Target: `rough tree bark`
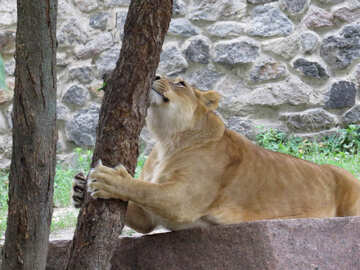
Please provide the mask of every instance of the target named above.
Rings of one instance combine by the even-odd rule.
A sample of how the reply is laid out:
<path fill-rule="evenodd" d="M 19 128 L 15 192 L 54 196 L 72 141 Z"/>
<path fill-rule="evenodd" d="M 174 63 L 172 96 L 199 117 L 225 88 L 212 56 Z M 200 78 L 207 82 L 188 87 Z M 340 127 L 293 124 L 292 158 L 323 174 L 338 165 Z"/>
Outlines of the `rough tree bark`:
<path fill-rule="evenodd" d="M 56 28 L 57 0 L 17 0 L 17 16 L 15 89 L 13 111 L 13 138 L 12 159 L 10 171 L 9 206 L 5 245 L 3 250 L 2 265 L 2 270 L 17 269 L 39 270 L 45 269 L 48 245 L 49 229 L 52 215 L 53 195 L 53 184 L 55 169 L 56 142 L 57 136 L 56 125 Z"/>
<path fill-rule="evenodd" d="M 100 112 L 99 124 L 94 154 L 92 160 L 92 168 L 100 158 L 105 166 L 115 166 L 121 163 L 134 175 L 138 153 L 138 137 L 143 126 L 148 104 L 148 94 L 160 57 L 161 48 L 170 22 L 172 10 L 172 0 L 132 0 L 129 9 L 124 30 L 124 37 L 119 59 L 116 67 L 106 84 L 104 98 Z M 126 203 L 116 200 L 92 200 L 87 193 L 85 201 L 85 206 L 81 209 L 75 234 L 70 253 L 70 257 L 66 269 L 70 270 L 87 269 L 109 269 L 111 257 L 124 224 L 124 217 L 126 209 Z"/>

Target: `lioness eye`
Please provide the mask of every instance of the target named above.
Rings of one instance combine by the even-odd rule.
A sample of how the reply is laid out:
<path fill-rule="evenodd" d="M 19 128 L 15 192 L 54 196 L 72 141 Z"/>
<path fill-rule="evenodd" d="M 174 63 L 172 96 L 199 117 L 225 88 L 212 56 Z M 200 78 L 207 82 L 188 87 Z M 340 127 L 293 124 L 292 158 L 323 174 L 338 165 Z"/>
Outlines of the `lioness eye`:
<path fill-rule="evenodd" d="M 183 87 L 187 86 L 186 85 L 184 81 L 180 81 L 176 83 L 176 86 Z"/>

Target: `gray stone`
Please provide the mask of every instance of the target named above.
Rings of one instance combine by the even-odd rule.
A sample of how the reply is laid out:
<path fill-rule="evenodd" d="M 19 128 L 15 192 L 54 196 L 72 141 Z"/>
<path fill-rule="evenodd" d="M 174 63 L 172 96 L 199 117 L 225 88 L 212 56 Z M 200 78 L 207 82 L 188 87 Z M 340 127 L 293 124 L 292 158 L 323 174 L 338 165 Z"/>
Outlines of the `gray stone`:
<path fill-rule="evenodd" d="M 255 4 L 262 4 L 272 2 L 279 1 L 277 0 L 247 0 L 248 3 Z"/>
<path fill-rule="evenodd" d="M 283 106 L 289 106 L 293 107 L 304 106 L 308 107 L 315 106 L 320 106 L 322 96 L 317 91 L 300 80 L 296 78 L 289 77 L 288 79 L 282 82 L 270 83 L 258 87 L 248 94 L 240 96 L 238 99 L 234 99 L 230 109 L 234 114 L 239 116 L 258 115 L 259 113 L 259 108 L 263 109 L 270 108 L 277 109 Z M 267 117 L 270 115 L 263 115 L 263 117 Z"/>
<path fill-rule="evenodd" d="M 207 37 L 203 36 L 196 36 L 187 40 L 184 45 L 184 53 L 186 57 L 189 61 L 205 64 L 209 64 L 210 52 L 210 41 Z"/>
<path fill-rule="evenodd" d="M 93 68 L 90 66 L 80 66 L 82 67 L 78 67 L 69 69 L 69 74 L 70 80 L 77 80 L 81 83 L 83 84 L 87 84 L 91 82 L 93 79 Z"/>
<path fill-rule="evenodd" d="M 85 45 L 81 45 L 75 48 L 75 54 L 78 58 L 83 59 L 91 58 L 112 47 L 113 45 L 113 38 L 110 32 L 105 32 L 97 35 L 96 38 L 90 41 Z"/>
<path fill-rule="evenodd" d="M 104 12 L 101 12 L 93 14 L 90 17 L 89 24 L 92 28 L 96 29 L 105 30 L 107 26 L 107 22 L 109 17 L 109 14 Z"/>
<path fill-rule="evenodd" d="M 80 86 L 76 85 L 73 85 L 67 90 L 63 97 L 62 101 L 67 104 L 71 105 L 75 105 L 82 106 L 86 104 L 88 97 L 89 94 L 88 91 Z"/>
<path fill-rule="evenodd" d="M 354 124 L 360 124 L 360 105 L 358 104 L 346 112 L 344 114 L 342 117 L 343 123 L 347 125 Z"/>
<path fill-rule="evenodd" d="M 88 13 L 96 9 L 98 6 L 97 0 L 73 0 L 76 6 L 83 12 Z"/>
<path fill-rule="evenodd" d="M 279 0 L 279 4 L 281 9 L 285 12 L 292 16 L 303 14 L 307 9 L 309 7 L 310 1 L 311 0 Z"/>
<path fill-rule="evenodd" d="M 86 146 L 84 147 L 94 146 L 96 141 L 96 129 L 98 124 L 99 114 L 99 106 L 95 105 L 92 105 L 88 108 L 82 110 L 75 114 L 71 120 L 66 123 L 66 130 L 67 140 L 74 142 L 78 146 Z"/>
<path fill-rule="evenodd" d="M 219 20 L 223 18 L 227 20 L 234 19 L 240 19 L 245 15 L 246 11 L 246 5 L 245 1 L 223 0 L 193 0 L 192 7 L 188 16 L 190 20 L 197 21 L 201 20 L 214 22 Z"/>
<path fill-rule="evenodd" d="M 319 45 L 319 38 L 315 33 L 309 32 L 305 32 L 300 35 L 301 46 L 302 50 L 305 54 L 311 54 L 316 50 Z"/>
<path fill-rule="evenodd" d="M 62 164 L 60 165 L 64 168 L 71 169 L 78 169 L 81 165 L 79 159 L 79 154 L 76 152 L 72 152 L 74 153 L 66 154 L 58 154 L 56 158 L 57 160 L 57 164 Z M 63 146 L 60 142 L 57 143 L 61 144 L 57 146 L 57 149 L 60 145 L 60 147 L 64 147 Z"/>
<path fill-rule="evenodd" d="M 191 72 L 191 74 L 188 80 L 192 84 L 196 87 L 202 90 L 212 90 L 217 82 L 221 79 L 224 74 L 217 72 L 214 66 L 210 64 L 205 68 L 203 68 L 203 67 L 196 71 Z"/>
<path fill-rule="evenodd" d="M 253 89 L 250 89 L 246 83 L 245 79 L 239 78 L 239 76 L 231 74 L 224 74 L 224 75 L 216 86 L 215 90 L 219 92 L 222 97 L 221 97 L 218 109 L 217 109 L 225 119 L 229 119 L 234 116 L 238 116 L 239 115 L 237 111 L 238 107 L 239 99 L 241 101 L 243 96 L 247 95 L 253 91 Z"/>
<path fill-rule="evenodd" d="M 117 12 L 116 13 L 116 28 L 120 35 L 121 40 L 122 39 L 124 34 L 124 28 L 128 11 L 129 10 L 121 10 Z"/>
<path fill-rule="evenodd" d="M 15 70 L 15 60 L 16 59 L 12 58 L 8 61 L 6 61 L 4 66 L 6 74 L 10 76 L 14 76 Z"/>
<path fill-rule="evenodd" d="M 8 122 L 4 114 L 0 111 L 0 134 L 7 134 L 9 130 L 8 123 L 6 122 Z"/>
<path fill-rule="evenodd" d="M 176 16 L 184 16 L 186 13 L 186 4 L 181 0 L 174 0 L 173 3 L 173 11 L 172 9 L 173 14 L 171 15 Z"/>
<path fill-rule="evenodd" d="M 301 75 L 312 78 L 325 80 L 329 78 L 329 76 L 324 68 L 317 62 L 315 62 L 309 61 L 303 58 L 299 58 L 295 60 L 293 64 L 293 68 L 297 71 L 299 71 Z"/>
<path fill-rule="evenodd" d="M 337 9 L 334 13 L 334 17 L 339 20 L 343 22 L 351 23 L 356 21 L 360 19 L 360 9 L 350 9 L 346 7 L 344 7 Z"/>
<path fill-rule="evenodd" d="M 252 36 L 268 37 L 279 36 L 288 36 L 293 32 L 294 26 L 293 24 L 284 13 L 282 13 L 280 9 L 269 4 L 262 6 L 258 6 L 254 8 L 251 14 L 251 20 L 249 21 L 249 25 L 248 34 Z"/>
<path fill-rule="evenodd" d="M 359 89 L 360 87 L 360 64 L 357 64 L 353 70 L 353 72 L 350 76 L 350 80 L 354 82 L 355 82 L 355 83 Z"/>
<path fill-rule="evenodd" d="M 341 32 L 341 34 L 344 38 L 353 39 L 359 39 L 360 37 L 360 23 L 354 23 L 356 24 L 346 25 Z"/>
<path fill-rule="evenodd" d="M 56 109 L 57 116 L 57 120 L 67 121 L 70 114 L 70 111 L 65 105 L 61 104 L 58 103 Z"/>
<path fill-rule="evenodd" d="M 337 120 L 335 116 L 326 111 L 322 109 L 313 109 L 302 112 L 290 113 L 283 114 L 280 118 L 285 121 L 287 126 L 291 131 L 298 132 L 312 132 L 321 130 L 325 129 L 329 129 L 333 127 L 337 124 Z"/>
<path fill-rule="evenodd" d="M 7 119 L 9 128 L 12 129 L 13 127 L 13 123 L 12 118 L 13 120 L 13 104 L 9 105 L 11 106 L 7 106 L 9 107 L 4 111 L 6 119 Z"/>
<path fill-rule="evenodd" d="M 0 31 L 0 50 L 2 53 L 12 51 L 15 45 L 15 39 L 16 35 L 15 31 L 6 30 L 4 31 Z"/>
<path fill-rule="evenodd" d="M 320 55 L 328 65 L 329 64 L 332 69 L 344 69 L 351 65 L 354 60 L 360 59 L 360 24 L 351 25 L 345 26 L 343 30 L 340 34 L 340 36 L 330 36 L 324 39 L 320 48 Z"/>
<path fill-rule="evenodd" d="M 16 26 L 16 12 L 17 2 L 12 0 L 1 0 L 0 9 L 0 29 L 4 27 L 12 26 Z"/>
<path fill-rule="evenodd" d="M 326 11 L 326 10 L 314 6 L 313 5 L 305 18 L 304 17 L 304 22 L 306 26 L 310 29 L 317 30 L 333 26 L 334 24 L 334 19 L 332 13 Z"/>
<path fill-rule="evenodd" d="M 222 22 L 217 22 L 211 25 L 207 28 L 208 33 L 211 35 L 216 37 L 227 38 L 237 37 L 244 34 L 245 32 L 245 26 L 243 23 L 232 21 L 220 21 Z"/>
<path fill-rule="evenodd" d="M 12 151 L 12 136 L 10 135 L 1 135 L 0 138 L 0 154 L 4 157 L 8 159 L 11 159 Z"/>
<path fill-rule="evenodd" d="M 160 74 L 164 74 L 168 76 L 171 76 L 176 75 L 183 72 L 188 68 L 188 64 L 186 60 L 179 49 L 176 42 L 169 42 L 163 46 L 163 48 L 162 52 L 160 56 L 160 62 L 158 67 L 158 71 Z"/>
<path fill-rule="evenodd" d="M 57 25 L 59 26 L 67 20 L 68 20 L 75 16 L 79 18 L 78 14 L 78 8 L 74 6 L 74 2 L 73 1 L 65 0 L 58 0 L 57 15 Z"/>
<path fill-rule="evenodd" d="M 13 99 L 13 93 L 14 95 L 13 91 L 6 90 L 2 89 L 0 89 L 0 105 L 9 104 Z"/>
<path fill-rule="evenodd" d="M 255 141 L 257 132 L 257 129 L 253 121 L 239 117 L 234 116 L 236 117 L 231 117 L 227 120 L 227 124 L 228 128 L 245 136 L 249 139 L 253 141 Z"/>
<path fill-rule="evenodd" d="M 347 0 L 347 3 L 350 9 L 355 9 L 360 8 L 360 0 Z"/>
<path fill-rule="evenodd" d="M 56 63 L 57 67 L 59 67 L 63 68 L 67 66 L 71 61 L 71 59 L 67 58 L 67 54 L 64 52 L 57 52 L 56 57 Z"/>
<path fill-rule="evenodd" d="M 259 55 L 259 51 L 260 49 L 257 44 L 253 41 L 248 39 L 241 38 L 237 39 L 224 41 L 220 41 L 214 44 L 214 58 L 213 56 L 215 62 L 228 64 L 249 63 L 254 62 Z"/>
<path fill-rule="evenodd" d="M 290 60 L 299 53 L 300 49 L 300 43 L 298 34 L 294 34 L 290 36 L 285 38 L 280 38 L 272 40 L 265 42 L 262 43 L 262 47 L 263 51 L 272 53 L 273 54 L 281 57 L 285 59 L 286 60 Z"/>
<path fill-rule="evenodd" d="M 170 34 L 177 35 L 181 36 L 188 37 L 196 35 L 200 33 L 200 29 L 191 24 L 190 21 L 184 18 L 177 18 L 179 19 L 175 19 L 171 20 L 168 32 Z"/>
<path fill-rule="evenodd" d="M 354 83 L 346 81 L 341 81 L 334 83 L 331 87 L 330 91 L 327 93 L 326 97 L 325 108 L 330 109 L 340 109 L 349 108 L 353 106 L 355 104 L 357 89 Z"/>
<path fill-rule="evenodd" d="M 287 76 L 287 70 L 286 65 L 282 64 L 282 63 L 270 58 L 267 58 L 260 61 L 256 62 L 250 72 L 250 80 L 255 83 L 264 82 L 281 79 Z"/>
<path fill-rule="evenodd" d="M 64 24 L 57 33 L 57 40 L 60 48 L 63 47 L 70 46 L 78 44 L 83 44 L 87 41 L 88 37 L 87 33 L 86 32 L 82 27 L 80 22 L 76 19 L 72 18 L 67 21 Z"/>
<path fill-rule="evenodd" d="M 132 0 L 104 0 L 104 6 L 107 8 L 109 8 L 121 6 L 129 6 L 131 1 Z"/>
<path fill-rule="evenodd" d="M 10 171 L 11 159 L 10 157 L 10 159 L 6 158 L 1 155 L 0 156 L 0 169 L 6 171 Z M 0 247 L 0 253 L 1 251 L 1 245 Z M 0 262 L 1 264 L 1 259 Z"/>
<path fill-rule="evenodd" d="M 116 46 L 114 46 L 108 50 L 101 53 L 97 59 L 96 58 L 95 65 L 96 65 L 98 74 L 98 78 L 102 78 L 104 74 L 111 72 L 115 69 L 117 61 L 118 61 L 121 47 Z"/>
<path fill-rule="evenodd" d="M 342 0 L 317 0 L 320 2 L 326 4 L 330 4 L 330 5 L 334 4 L 341 3 L 344 1 Z"/>
<path fill-rule="evenodd" d="M 123 269 L 150 270 L 148 269 L 161 270 L 167 269 L 176 270 L 192 269 L 201 270 L 219 269 L 228 270 L 242 269 L 251 270 L 286 270 L 290 269 L 299 270 L 346 270 L 360 269 L 360 259 L 358 255 L 360 251 L 358 239 L 360 232 L 360 217 L 346 217 L 345 218 L 309 219 L 302 218 L 298 219 L 291 219 L 269 220 L 253 222 L 244 222 L 235 225 L 221 226 L 215 226 L 137 237 L 120 239 L 111 260 L 111 270 Z M 71 247 L 71 241 L 52 241 L 49 245 L 47 260 L 47 270 L 61 270 L 67 262 L 67 256 Z M 166 256 L 163 255 L 166 249 Z"/>

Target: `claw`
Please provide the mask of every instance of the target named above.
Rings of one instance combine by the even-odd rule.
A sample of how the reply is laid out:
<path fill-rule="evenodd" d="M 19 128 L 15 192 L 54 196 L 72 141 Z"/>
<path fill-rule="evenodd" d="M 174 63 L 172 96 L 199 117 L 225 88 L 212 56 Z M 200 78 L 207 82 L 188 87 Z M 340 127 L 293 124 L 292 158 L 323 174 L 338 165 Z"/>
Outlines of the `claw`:
<path fill-rule="evenodd" d="M 88 192 L 90 192 L 90 193 L 95 191 L 91 186 L 91 184 L 89 184 L 87 190 L 88 188 Z"/>
<path fill-rule="evenodd" d="M 91 180 L 95 180 L 91 178 L 91 174 L 96 170 L 93 168 L 92 167 L 89 171 L 88 176 L 88 178 L 87 176 L 89 183 Z"/>
<path fill-rule="evenodd" d="M 96 190 L 92 192 L 91 193 L 90 195 L 92 196 L 90 197 L 97 198 L 96 194 L 98 190 Z"/>
<path fill-rule="evenodd" d="M 77 186 L 76 185 L 73 189 L 73 191 L 80 194 L 84 192 L 83 188 L 81 188 Z"/>
<path fill-rule="evenodd" d="M 95 168 L 99 166 L 103 166 L 102 160 L 100 158 L 96 163 Z"/>
<path fill-rule="evenodd" d="M 119 164 L 114 168 L 117 170 L 123 170 L 127 171 L 128 170 L 124 167 L 126 166 L 123 166 L 121 163 Z"/>

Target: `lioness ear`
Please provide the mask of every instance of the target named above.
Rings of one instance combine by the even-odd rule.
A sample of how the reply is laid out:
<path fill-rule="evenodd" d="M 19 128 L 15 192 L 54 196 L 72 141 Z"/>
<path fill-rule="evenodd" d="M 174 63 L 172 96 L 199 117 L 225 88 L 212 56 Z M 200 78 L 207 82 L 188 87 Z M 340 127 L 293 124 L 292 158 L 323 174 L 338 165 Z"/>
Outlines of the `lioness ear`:
<path fill-rule="evenodd" d="M 204 105 L 210 110 L 215 110 L 218 106 L 221 96 L 218 92 L 212 90 L 208 90 L 210 91 L 200 92 L 200 98 Z"/>

